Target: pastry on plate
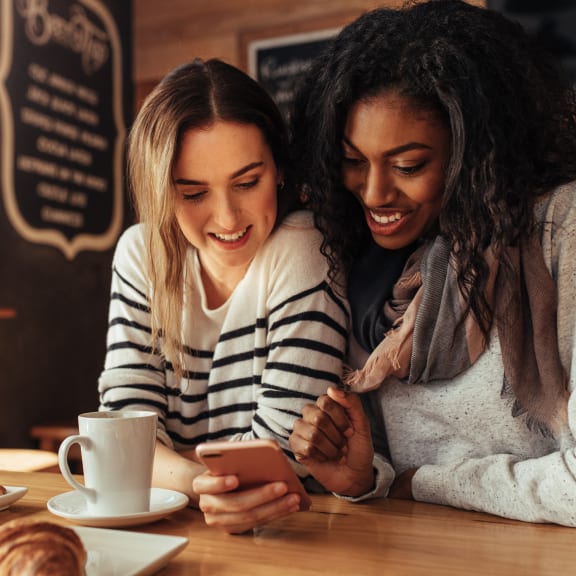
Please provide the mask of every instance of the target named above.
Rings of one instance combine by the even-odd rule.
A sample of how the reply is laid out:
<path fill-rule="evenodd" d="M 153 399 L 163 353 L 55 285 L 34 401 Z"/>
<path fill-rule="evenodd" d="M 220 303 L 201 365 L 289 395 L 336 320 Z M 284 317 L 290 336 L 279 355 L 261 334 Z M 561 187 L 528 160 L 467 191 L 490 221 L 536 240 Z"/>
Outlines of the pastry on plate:
<path fill-rule="evenodd" d="M 2 485 L 0 485 L 0 496 L 5 494 L 7 493 L 7 489 Z"/>
<path fill-rule="evenodd" d="M 83 543 L 75 531 L 62 525 L 46 521 L 28 521 L 17 519 L 0 525 L 0 576 L 84 576 L 87 553 Z"/>

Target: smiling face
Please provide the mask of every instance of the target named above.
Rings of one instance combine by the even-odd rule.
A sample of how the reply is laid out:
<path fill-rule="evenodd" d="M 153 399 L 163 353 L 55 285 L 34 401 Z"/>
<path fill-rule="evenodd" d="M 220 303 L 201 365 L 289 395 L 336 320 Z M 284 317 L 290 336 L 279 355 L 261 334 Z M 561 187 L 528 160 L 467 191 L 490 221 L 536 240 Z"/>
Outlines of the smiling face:
<path fill-rule="evenodd" d="M 198 249 L 203 273 L 230 284 L 237 283 L 244 274 L 255 254 L 269 236 L 274 226 L 277 212 L 277 186 L 280 176 L 270 150 L 257 126 L 218 121 L 204 129 L 191 129 L 183 136 L 178 157 L 172 175 L 176 190 L 176 218 L 186 239 Z"/>
<path fill-rule="evenodd" d="M 429 111 L 415 108 L 405 99 L 393 94 L 384 94 L 370 99 L 358 101 L 350 110 L 344 130 L 342 172 L 344 186 L 355 195 L 363 207 L 367 224 L 376 243 L 386 249 L 400 249 L 420 238 L 434 225 L 440 213 L 445 182 L 445 172 L 449 161 L 451 140 L 449 128 L 438 116 Z"/>

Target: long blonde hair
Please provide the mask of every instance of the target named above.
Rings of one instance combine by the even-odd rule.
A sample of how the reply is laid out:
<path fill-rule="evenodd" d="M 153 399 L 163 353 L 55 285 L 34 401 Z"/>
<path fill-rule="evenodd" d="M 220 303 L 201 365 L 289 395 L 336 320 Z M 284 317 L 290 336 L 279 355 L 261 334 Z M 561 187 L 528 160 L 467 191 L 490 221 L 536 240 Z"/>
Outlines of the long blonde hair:
<path fill-rule="evenodd" d="M 287 142 L 285 125 L 279 110 L 264 89 L 254 80 L 240 70 L 217 59 L 205 61 L 197 59 L 174 69 L 157 85 L 144 102 L 134 122 L 128 140 L 128 173 L 130 190 L 139 221 L 143 223 L 150 288 L 149 299 L 151 311 L 151 343 L 153 348 L 163 354 L 168 368 L 172 367 L 177 377 L 184 376 L 184 349 L 182 343 L 182 312 L 184 304 L 184 276 L 187 242 L 177 222 L 175 212 L 175 194 L 172 171 L 179 154 L 182 135 L 189 130 L 206 127 L 218 120 L 256 125 L 261 131 L 284 178 L 284 186 L 279 190 L 277 224 L 298 203 L 287 165 Z"/>

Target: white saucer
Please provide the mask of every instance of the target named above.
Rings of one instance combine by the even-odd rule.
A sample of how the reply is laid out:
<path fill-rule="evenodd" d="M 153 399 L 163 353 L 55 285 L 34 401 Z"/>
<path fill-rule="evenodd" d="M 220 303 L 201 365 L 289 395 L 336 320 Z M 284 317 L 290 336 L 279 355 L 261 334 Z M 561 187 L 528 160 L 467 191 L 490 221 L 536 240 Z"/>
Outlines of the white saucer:
<path fill-rule="evenodd" d="M 48 510 L 54 514 L 81 525 L 99 527 L 113 527 L 130 526 L 149 523 L 159 520 L 174 512 L 187 506 L 188 498 L 185 494 L 175 491 L 157 488 L 151 488 L 150 511 L 141 513 L 112 516 L 98 516 L 90 515 L 87 511 L 85 496 L 76 490 L 58 495 L 50 499 L 47 504 Z"/>
<path fill-rule="evenodd" d="M 27 493 L 28 489 L 27 487 L 5 486 L 6 490 L 6 494 L 0 495 L 0 511 L 4 510 L 8 508 L 15 502 L 21 498 Z"/>

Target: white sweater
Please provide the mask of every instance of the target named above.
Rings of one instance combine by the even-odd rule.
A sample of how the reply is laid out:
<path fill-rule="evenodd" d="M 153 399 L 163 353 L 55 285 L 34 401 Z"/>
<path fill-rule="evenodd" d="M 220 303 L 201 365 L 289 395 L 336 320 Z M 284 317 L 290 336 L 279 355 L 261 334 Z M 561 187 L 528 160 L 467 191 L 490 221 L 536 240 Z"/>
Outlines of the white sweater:
<path fill-rule="evenodd" d="M 319 250 L 321 239 L 309 212 L 291 214 L 272 235 L 253 260 L 245 275 L 227 302 L 214 311 L 207 307 L 196 250 L 190 246 L 187 256 L 187 274 L 186 303 L 182 318 L 186 350 L 185 377 L 179 381 L 160 355 L 150 350 L 150 313 L 146 296 L 149 292 L 141 225 L 130 227 L 119 240 L 114 260 L 106 361 L 99 382 L 101 409 L 153 409 L 159 416 L 158 438 L 165 444 L 177 450 L 189 449 L 204 441 L 222 439 L 234 440 L 269 437 L 276 439 L 292 459 L 288 446 L 288 437 L 305 404 L 313 401 L 340 378 L 342 359 L 345 352 L 349 319 L 347 304 L 332 291 L 327 282 L 327 262 Z M 292 461 L 301 476 L 305 475 L 304 468 Z"/>
<path fill-rule="evenodd" d="M 569 408 L 570 431 L 561 439 L 546 438 L 527 427 L 525 417 L 512 417 L 510 401 L 502 398 L 503 367 L 497 333 L 493 331 L 490 347 L 469 370 L 452 380 L 423 385 L 408 385 L 394 378 L 389 378 L 373 397 L 377 430 L 383 431 L 383 420 L 392 463 L 398 474 L 409 468 L 419 468 L 412 481 L 413 496 L 417 500 L 488 512 L 510 518 L 534 522 L 552 522 L 576 527 L 576 395 L 572 393 Z M 575 389 L 576 370 L 572 370 L 576 353 L 576 185 L 561 187 L 552 195 L 540 201 L 536 209 L 537 220 L 542 223 L 541 241 L 546 263 L 558 288 L 558 336 L 561 359 L 569 377 L 570 393 Z M 355 346 L 354 365 L 362 365 L 365 355 Z M 380 494 L 385 494 L 388 486 L 380 485 Z"/>

